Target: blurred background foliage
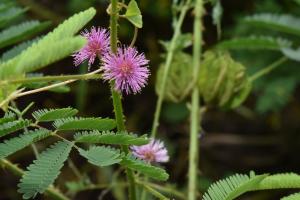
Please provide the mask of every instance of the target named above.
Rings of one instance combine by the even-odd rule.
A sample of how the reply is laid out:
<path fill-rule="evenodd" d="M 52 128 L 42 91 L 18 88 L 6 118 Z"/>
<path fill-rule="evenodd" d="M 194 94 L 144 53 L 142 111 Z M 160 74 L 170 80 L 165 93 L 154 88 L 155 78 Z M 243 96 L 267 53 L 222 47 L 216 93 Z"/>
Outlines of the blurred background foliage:
<path fill-rule="evenodd" d="M 289 171 L 300 172 L 300 157 L 298 156 L 300 148 L 300 94 L 299 85 L 300 77 L 299 62 L 289 61 L 267 75 L 255 81 L 252 92 L 247 100 L 242 106 L 230 111 L 221 110 L 216 108 L 210 109 L 204 116 L 202 124 L 203 132 L 200 141 L 200 164 L 199 191 L 204 192 L 211 182 L 235 172 L 247 172 L 254 169 L 257 173 L 271 172 L 270 173 Z M 155 85 L 157 71 L 163 59 L 164 47 L 158 42 L 169 40 L 172 35 L 172 25 L 171 0 L 138 0 L 143 16 L 144 27 L 140 30 L 136 45 L 140 51 L 144 51 L 150 60 L 151 74 L 149 85 L 138 95 L 124 96 L 124 106 L 127 126 L 130 131 L 145 133 L 150 131 L 154 113 L 156 100 Z M 247 16 L 259 13 L 267 13 L 288 14 L 300 17 L 300 0 L 252 0 L 246 1 L 224 0 L 220 2 L 223 8 L 222 29 L 222 40 L 254 35 L 266 35 L 283 37 L 293 41 L 298 47 L 300 43 L 300 37 L 250 26 L 242 20 Z M 90 81 L 71 84 L 69 92 L 62 94 L 47 92 L 21 98 L 16 101 L 17 105 L 22 109 L 31 102 L 35 102 L 33 110 L 44 108 L 64 107 L 71 106 L 79 109 L 81 116 L 113 116 L 109 88 L 106 84 L 100 81 Z M 159 134 L 166 141 L 172 160 L 165 166 L 171 175 L 170 180 L 180 188 L 186 188 L 187 161 L 189 120 L 189 104 L 188 99 L 183 102 L 177 103 L 166 102 L 163 106 Z M 41 0 L 17 0 L 17 5 L 30 9 L 13 23 L 18 23 L 23 20 L 31 20 L 50 21 L 54 27 L 68 16 L 92 6 L 98 10 L 97 15 L 90 25 L 107 27 L 109 21 L 106 12 L 108 0 L 63 0 L 59 1 Z M 279 51 L 257 50 L 231 50 L 231 57 L 245 65 L 248 76 L 278 59 L 281 55 Z M 212 49 L 219 42 L 218 38 L 217 29 L 213 24 L 212 15 L 212 7 L 207 4 L 204 19 L 204 50 Z M 74 67 L 71 56 L 50 66 L 39 72 L 49 75 L 84 73 L 87 71 L 87 66 Z M 21 198 L 15 191 L 16 180 L 9 172 L 1 171 L 2 180 L 0 184 L 1 193 L 0 200 Z M 84 161 L 74 158 L 77 164 L 96 180 L 108 180 L 111 172 L 109 168 L 99 172 L 87 165 L 81 165 Z M 132 27 L 127 21 L 120 19 L 121 23 L 119 35 L 122 42 L 129 44 L 134 31 Z M 284 194 L 280 191 L 262 192 L 244 195 L 241 199 L 276 199 Z M 62 190 L 68 190 L 70 194 L 80 188 L 80 184 L 70 183 L 65 187 L 62 182 L 77 180 L 71 173 L 67 173 L 58 179 Z M 19 153 L 12 157 L 12 161 L 17 160 L 23 168 L 27 166 L 33 158 L 30 149 Z M 98 190 L 80 192 L 74 199 L 95 199 L 104 191 Z M 183 28 L 183 32 L 191 32 L 193 20 L 192 12 L 186 18 Z M 115 196 L 122 197 L 121 188 L 113 191 Z M 37 148 L 44 148 L 41 143 Z M 192 51 L 188 46 L 186 52 Z M 9 45 L 1 53 L 9 49 Z M 110 199 L 108 195 L 102 199 Z"/>

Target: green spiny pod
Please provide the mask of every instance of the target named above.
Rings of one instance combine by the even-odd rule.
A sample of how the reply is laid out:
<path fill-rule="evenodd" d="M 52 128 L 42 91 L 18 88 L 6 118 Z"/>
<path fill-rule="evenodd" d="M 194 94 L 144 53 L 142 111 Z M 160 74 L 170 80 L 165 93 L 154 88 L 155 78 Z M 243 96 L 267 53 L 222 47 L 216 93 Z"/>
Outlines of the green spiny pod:
<path fill-rule="evenodd" d="M 224 108 L 234 108 L 240 105 L 245 99 L 248 95 L 251 90 L 251 84 L 247 76 L 245 68 L 242 64 L 233 60 L 228 52 L 218 52 L 208 51 L 204 53 L 199 74 L 199 79 L 198 84 L 200 93 L 206 104 L 208 104 L 219 107 Z"/>
<path fill-rule="evenodd" d="M 165 100 L 173 102 L 179 102 L 183 100 L 190 92 L 190 89 L 192 89 L 193 75 L 192 61 L 192 57 L 188 54 L 181 52 L 177 52 L 174 56 L 169 72 L 166 82 L 166 85 L 164 99 Z M 161 64 L 157 72 L 156 87 L 156 92 L 159 96 L 161 90 L 162 78 L 164 71 L 165 68 L 163 64 Z"/>

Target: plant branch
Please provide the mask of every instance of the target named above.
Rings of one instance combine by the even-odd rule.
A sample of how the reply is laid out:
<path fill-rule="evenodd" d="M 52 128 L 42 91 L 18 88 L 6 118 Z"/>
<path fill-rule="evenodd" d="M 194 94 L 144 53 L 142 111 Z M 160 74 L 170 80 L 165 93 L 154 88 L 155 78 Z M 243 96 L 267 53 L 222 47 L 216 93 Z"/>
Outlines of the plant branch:
<path fill-rule="evenodd" d="M 200 111 L 199 91 L 197 85 L 195 85 L 192 92 L 192 106 L 191 110 L 190 134 L 189 165 L 188 178 L 188 200 L 197 200 L 197 175 L 198 163 L 199 151 L 198 153 L 199 146 L 198 142 L 199 138 L 198 136 L 199 132 L 200 114 L 199 109 Z M 203 10 L 203 0 L 196 0 L 195 5 L 194 33 L 193 57 L 193 70 L 194 80 L 198 80 L 199 71 L 200 67 L 201 49 L 202 33 L 202 21 L 201 21 Z"/>
<path fill-rule="evenodd" d="M 48 86 L 43 87 L 36 89 L 24 92 L 21 92 L 26 88 L 23 88 L 19 90 L 15 91 L 11 94 L 4 100 L 0 103 L 0 108 L 7 103 L 12 100 L 19 98 L 19 97 L 32 94 L 49 90 L 50 89 L 58 87 L 64 85 L 74 82 L 80 79 L 73 79 L 62 82 L 53 84 L 52 84 Z M 86 78 L 86 76 L 97 75 L 95 74 L 101 71 L 101 69 L 99 69 L 84 75 L 77 75 L 82 77 L 82 76 Z"/>
<path fill-rule="evenodd" d="M 282 57 L 274 62 L 268 66 L 260 70 L 254 74 L 248 79 L 252 82 L 265 75 L 269 73 L 276 68 L 285 62 L 288 61 L 288 58 L 283 56 L 284 57 Z"/>
<path fill-rule="evenodd" d="M 110 40 L 112 54 L 117 52 L 118 32 L 118 0 L 111 0 L 110 11 Z M 122 131 L 125 130 L 123 111 L 120 93 L 115 90 L 114 87 L 114 83 L 111 83 L 111 90 L 113 102 L 114 110 L 117 126 L 118 131 Z M 128 168 L 126 168 L 127 179 L 129 184 L 129 200 L 136 200 L 136 191 L 134 175 L 132 170 Z M 121 147 L 123 152 L 127 155 L 129 153 L 128 146 L 127 147 L 126 145 Z"/>
<path fill-rule="evenodd" d="M 1 166 L 2 165 L 10 171 L 16 175 L 20 177 L 25 173 L 23 170 L 16 165 L 12 163 L 8 160 L 4 159 L 1 159 L 0 162 Z M 46 189 L 45 193 L 51 197 L 51 199 L 56 200 L 69 200 L 69 198 L 64 195 L 58 190 L 55 188 L 51 186 Z"/>
<path fill-rule="evenodd" d="M 191 0 L 187 0 L 185 4 L 182 8 L 181 11 L 180 15 L 175 28 L 174 34 L 171 40 L 169 52 L 168 50 L 167 55 L 163 74 L 161 87 L 159 91 L 160 91 L 157 102 L 155 111 L 153 124 L 152 127 L 151 137 L 155 137 L 157 132 L 157 129 L 159 125 L 159 119 L 161 111 L 162 104 L 165 94 L 166 85 L 166 81 L 168 76 L 172 60 L 173 60 L 176 43 L 181 32 L 181 27 L 183 23 L 183 21 L 187 12 L 190 7 Z"/>
<path fill-rule="evenodd" d="M 168 198 L 159 192 L 157 191 L 153 188 L 149 186 L 149 184 L 141 182 L 136 182 L 140 185 L 144 187 L 142 188 L 144 188 L 150 193 L 154 196 L 161 200 L 169 200 L 169 198 Z"/>
<path fill-rule="evenodd" d="M 52 76 L 34 77 L 30 77 L 19 79 L 4 80 L 0 81 L 0 86 L 10 84 L 20 84 L 36 82 L 54 81 L 58 81 L 75 80 L 83 80 L 96 79 L 100 79 L 103 77 L 99 74 L 94 74 L 86 73 L 88 74 L 76 75 L 66 75 Z M 99 69 L 98 71 L 100 71 Z"/>
<path fill-rule="evenodd" d="M 139 180 L 138 179 L 138 184 L 144 184 L 156 189 L 162 192 L 168 193 L 173 195 L 180 199 L 185 200 L 186 198 L 185 194 L 182 193 L 177 191 L 177 190 L 170 187 L 168 187 L 152 183 Z"/>
<path fill-rule="evenodd" d="M 133 47 L 136 41 L 138 34 L 138 28 L 136 27 L 134 27 L 134 35 L 132 40 L 130 44 L 130 47 Z"/>

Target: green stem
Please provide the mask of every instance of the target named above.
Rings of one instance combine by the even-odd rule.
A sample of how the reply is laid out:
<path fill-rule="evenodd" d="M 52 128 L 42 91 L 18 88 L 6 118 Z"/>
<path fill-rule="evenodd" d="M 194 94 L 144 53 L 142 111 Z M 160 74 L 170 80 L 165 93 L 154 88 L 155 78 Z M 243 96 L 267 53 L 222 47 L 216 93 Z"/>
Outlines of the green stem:
<path fill-rule="evenodd" d="M 173 188 L 172 188 L 165 186 L 160 185 L 148 182 L 142 181 L 139 180 L 138 182 L 137 180 L 138 184 L 142 184 L 147 185 L 162 192 L 170 194 L 177 197 L 177 198 L 184 199 L 182 200 L 186 199 L 186 198 L 185 194 L 182 193 Z"/>
<path fill-rule="evenodd" d="M 168 200 L 170 199 L 164 196 L 164 195 L 157 191 L 153 188 L 149 186 L 149 185 L 142 182 L 136 182 L 140 185 L 144 187 L 142 188 L 144 188 L 150 193 L 154 196 L 161 200 Z"/>
<path fill-rule="evenodd" d="M 118 0 L 111 0 L 111 4 L 110 23 L 110 38 L 111 50 L 114 54 L 115 53 L 117 52 L 118 30 L 117 31 L 118 25 Z M 118 131 L 124 131 L 125 129 L 124 119 L 122 105 L 120 92 L 115 91 L 114 87 L 114 83 L 112 83 L 111 86 L 111 90 L 113 102 L 114 110 L 117 126 Z M 128 168 L 126 168 L 127 179 L 129 184 L 129 199 L 132 200 L 136 200 L 136 189 L 134 175 L 132 170 Z M 122 150 L 125 154 L 129 154 L 128 146 L 124 145 L 123 147 L 122 145 Z"/>
<path fill-rule="evenodd" d="M 287 57 L 281 57 L 281 58 L 277 60 L 268 66 L 260 70 L 250 77 L 249 80 L 252 82 L 265 75 L 269 73 L 273 70 L 279 66 L 283 63 L 289 60 L 288 59 Z"/>
<path fill-rule="evenodd" d="M 22 177 L 24 173 L 24 171 L 16 165 L 5 159 L 1 159 L 0 162 L 3 166 L 16 175 Z M 65 196 L 56 189 L 52 187 L 48 187 L 45 192 L 45 193 L 51 197 L 51 199 L 56 200 L 69 200 L 69 198 Z"/>
<path fill-rule="evenodd" d="M 183 21 L 187 12 L 190 7 L 190 4 L 191 0 L 187 0 L 184 6 L 182 7 L 180 15 L 175 28 L 174 34 L 171 40 L 170 47 L 169 51 L 168 51 L 165 65 L 162 80 L 159 96 L 157 101 L 156 108 L 154 116 L 154 121 L 153 121 L 151 137 L 155 137 L 157 132 L 157 129 L 159 125 L 159 119 L 161 111 L 162 102 L 165 95 L 166 82 L 167 78 L 173 58 L 177 40 L 180 35 L 181 31 L 181 27 L 183 23 Z"/>
<path fill-rule="evenodd" d="M 188 200 L 196 200 L 197 196 L 197 179 L 198 157 L 199 153 L 198 151 L 199 147 L 198 140 L 200 116 L 199 90 L 196 84 L 193 89 L 192 96 L 191 118 L 190 129 L 190 145 L 189 156 L 188 187 Z M 196 0 L 195 8 L 194 31 L 193 59 L 193 68 L 194 80 L 198 79 L 199 70 L 200 66 L 201 51 L 202 31 L 202 24 L 201 20 L 203 7 L 203 0 Z"/>
<path fill-rule="evenodd" d="M 51 81 L 57 81 L 76 80 L 80 80 L 97 79 L 101 79 L 102 76 L 99 74 L 91 74 L 87 73 L 89 74 L 75 75 L 66 75 L 52 76 L 34 77 L 29 77 L 20 79 L 16 79 L 6 80 L 0 81 L 0 87 L 1 85 L 12 84 L 20 84 L 36 82 Z"/>

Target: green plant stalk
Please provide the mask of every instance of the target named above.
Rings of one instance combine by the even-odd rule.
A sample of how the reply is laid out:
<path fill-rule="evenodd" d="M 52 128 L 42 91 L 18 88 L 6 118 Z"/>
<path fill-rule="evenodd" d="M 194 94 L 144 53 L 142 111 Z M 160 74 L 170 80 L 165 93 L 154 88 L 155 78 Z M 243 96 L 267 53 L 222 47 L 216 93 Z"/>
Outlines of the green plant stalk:
<path fill-rule="evenodd" d="M 57 81 L 76 80 L 81 80 L 96 79 L 100 79 L 103 77 L 99 74 L 83 74 L 79 75 L 65 75 L 53 76 L 35 77 L 31 77 L 19 79 L 15 79 L 7 80 L 0 81 L 0 87 L 1 85 L 12 84 L 20 84 L 36 82 L 53 81 Z"/>
<path fill-rule="evenodd" d="M 0 159 L 0 164 L 2 165 L 10 171 L 16 175 L 22 177 L 25 172 L 20 168 L 16 165 L 5 159 Z M 59 191 L 56 189 L 52 187 L 48 187 L 45 192 L 51 199 L 56 200 L 69 200 L 69 198 L 64 195 Z"/>
<path fill-rule="evenodd" d="M 84 110 L 87 101 L 85 100 L 88 98 L 86 98 L 88 91 L 88 85 L 86 81 L 81 80 L 81 81 L 78 82 L 77 86 L 76 103 L 78 109 L 80 110 Z M 88 68 L 86 64 L 81 64 L 79 70 L 80 70 L 80 74 L 84 74 L 87 73 Z"/>
<path fill-rule="evenodd" d="M 166 83 L 167 78 L 174 55 L 175 47 L 176 42 L 181 32 L 181 27 L 186 14 L 190 6 L 191 0 L 187 0 L 184 6 L 182 7 L 180 15 L 175 28 L 174 34 L 171 40 L 170 47 L 170 48 L 167 54 L 165 66 L 163 74 L 161 87 L 160 89 L 160 93 L 157 101 L 153 124 L 152 127 L 151 137 L 155 137 L 157 133 L 157 129 L 159 125 L 159 118 L 160 116 L 163 99 L 165 95 Z"/>
<path fill-rule="evenodd" d="M 279 66 L 285 62 L 288 61 L 288 58 L 283 56 L 284 57 L 282 57 L 274 62 L 268 66 L 260 70 L 254 74 L 248 79 L 252 82 L 265 75 L 266 75 Z"/>
<path fill-rule="evenodd" d="M 177 198 L 185 200 L 186 198 L 185 194 L 182 193 L 173 188 L 166 186 L 164 186 L 156 184 L 149 182 L 142 181 L 138 180 L 137 182 L 138 184 L 142 184 L 147 185 L 162 192 L 170 194 L 177 197 Z"/>
<path fill-rule="evenodd" d="M 199 147 L 198 143 L 199 139 L 198 135 L 200 130 L 199 128 L 200 118 L 200 109 L 199 94 L 198 85 L 196 84 L 193 89 L 192 94 L 192 105 L 191 109 L 190 135 L 189 164 L 188 179 L 188 200 L 197 200 L 197 177 L 198 161 L 199 153 L 198 151 Z M 193 57 L 193 68 L 194 80 L 198 80 L 199 71 L 200 65 L 201 52 L 202 30 L 202 24 L 201 20 L 203 7 L 203 0 L 196 0 L 195 5 L 194 33 Z"/>
<path fill-rule="evenodd" d="M 162 194 L 151 187 L 149 185 L 142 182 L 138 182 L 138 184 L 140 184 L 144 188 L 150 193 L 154 196 L 161 200 L 168 200 L 170 199 L 166 197 Z"/>
<path fill-rule="evenodd" d="M 114 54 L 115 53 L 117 52 L 118 32 L 117 27 L 118 29 L 118 0 L 111 0 L 111 4 L 110 23 L 110 40 L 111 50 Z M 113 102 L 114 111 L 116 120 L 117 126 L 118 131 L 122 131 L 125 130 L 124 118 L 123 113 L 121 98 L 121 96 L 119 92 L 115 91 L 114 87 L 114 83 L 112 83 L 111 86 L 111 90 Z M 126 168 L 127 179 L 129 184 L 129 200 L 136 200 L 136 189 L 134 175 L 132 170 L 128 168 Z M 125 154 L 129 154 L 128 146 L 124 145 L 123 147 L 122 145 L 122 150 Z"/>

